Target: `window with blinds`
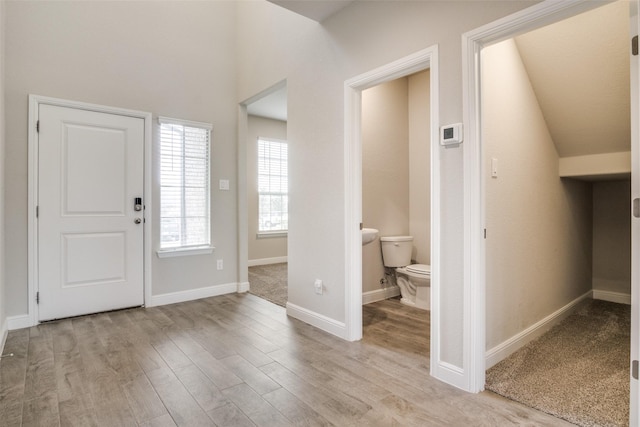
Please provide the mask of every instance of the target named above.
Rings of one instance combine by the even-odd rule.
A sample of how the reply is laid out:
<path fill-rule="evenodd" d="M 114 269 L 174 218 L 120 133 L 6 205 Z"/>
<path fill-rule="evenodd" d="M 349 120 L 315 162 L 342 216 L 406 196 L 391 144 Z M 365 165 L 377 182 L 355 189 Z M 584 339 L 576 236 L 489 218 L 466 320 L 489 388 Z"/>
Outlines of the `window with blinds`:
<path fill-rule="evenodd" d="M 160 185 L 161 189 L 160 204 L 160 249 L 182 249 L 210 246 L 210 132 L 212 128 L 211 124 L 184 121 L 160 117 Z"/>
<path fill-rule="evenodd" d="M 259 199 L 258 216 L 258 233 L 283 232 L 288 230 L 288 149 L 287 142 L 264 138 L 258 138 L 258 195 Z"/>

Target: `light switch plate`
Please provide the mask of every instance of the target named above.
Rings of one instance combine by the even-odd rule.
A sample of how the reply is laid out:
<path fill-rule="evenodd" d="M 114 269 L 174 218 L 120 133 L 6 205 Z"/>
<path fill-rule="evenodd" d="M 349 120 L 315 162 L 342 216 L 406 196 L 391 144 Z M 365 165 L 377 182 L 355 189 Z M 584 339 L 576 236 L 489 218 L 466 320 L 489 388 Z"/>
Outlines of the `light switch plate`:
<path fill-rule="evenodd" d="M 229 180 L 225 179 L 220 179 L 219 182 L 219 189 L 222 190 L 229 190 Z"/>

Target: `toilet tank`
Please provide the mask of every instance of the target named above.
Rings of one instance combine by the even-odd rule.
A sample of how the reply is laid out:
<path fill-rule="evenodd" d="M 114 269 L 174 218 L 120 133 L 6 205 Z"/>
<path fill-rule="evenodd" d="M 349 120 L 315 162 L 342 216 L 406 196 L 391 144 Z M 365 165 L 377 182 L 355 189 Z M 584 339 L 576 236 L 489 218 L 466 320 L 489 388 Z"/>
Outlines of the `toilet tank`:
<path fill-rule="evenodd" d="M 413 237 L 411 236 L 388 236 L 384 237 L 380 237 L 384 267 L 403 267 L 411 264 L 411 259 L 413 243 L 412 245 Z"/>

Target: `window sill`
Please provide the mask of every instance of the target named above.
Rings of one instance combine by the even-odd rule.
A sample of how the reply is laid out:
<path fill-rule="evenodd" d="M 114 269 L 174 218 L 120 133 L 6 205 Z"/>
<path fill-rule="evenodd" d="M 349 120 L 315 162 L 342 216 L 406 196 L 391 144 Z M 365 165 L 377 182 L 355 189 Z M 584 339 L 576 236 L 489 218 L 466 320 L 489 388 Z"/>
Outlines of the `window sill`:
<path fill-rule="evenodd" d="M 271 232 L 258 232 L 255 236 L 259 239 L 268 238 L 276 238 L 287 237 L 288 235 L 288 231 L 273 231 Z"/>
<path fill-rule="evenodd" d="M 165 258 L 185 256 L 200 255 L 212 254 L 216 247 L 210 246 L 202 246 L 200 247 L 186 248 L 164 249 L 158 250 L 156 253 L 159 258 Z"/>

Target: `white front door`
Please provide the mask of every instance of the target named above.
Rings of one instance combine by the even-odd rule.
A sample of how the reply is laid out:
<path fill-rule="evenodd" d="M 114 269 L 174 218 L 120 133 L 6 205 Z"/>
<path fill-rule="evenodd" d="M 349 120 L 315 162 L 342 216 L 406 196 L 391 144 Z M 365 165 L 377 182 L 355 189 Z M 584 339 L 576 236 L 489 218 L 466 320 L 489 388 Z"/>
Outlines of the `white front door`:
<path fill-rule="evenodd" d="M 42 321 L 140 305 L 144 303 L 143 266 L 143 210 L 135 210 L 135 199 L 143 197 L 144 151 L 144 119 L 46 104 L 40 104 L 38 112 L 39 125 L 38 142 L 38 320 Z"/>

